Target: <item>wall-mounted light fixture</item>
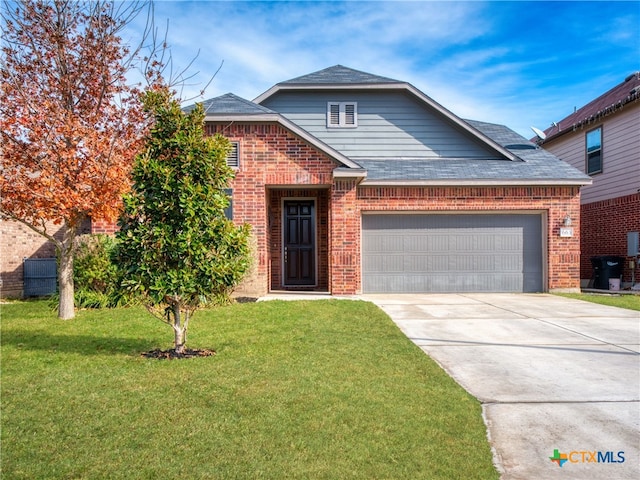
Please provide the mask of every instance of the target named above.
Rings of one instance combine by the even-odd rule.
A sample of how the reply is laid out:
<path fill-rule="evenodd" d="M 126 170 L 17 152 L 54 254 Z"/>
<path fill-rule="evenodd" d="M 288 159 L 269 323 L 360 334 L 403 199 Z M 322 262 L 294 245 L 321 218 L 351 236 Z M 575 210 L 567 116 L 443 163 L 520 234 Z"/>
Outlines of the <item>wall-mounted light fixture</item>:
<path fill-rule="evenodd" d="M 560 231 L 560 237 L 572 237 L 573 235 L 572 221 L 571 217 L 567 214 L 563 221 L 563 226 L 561 226 Z"/>

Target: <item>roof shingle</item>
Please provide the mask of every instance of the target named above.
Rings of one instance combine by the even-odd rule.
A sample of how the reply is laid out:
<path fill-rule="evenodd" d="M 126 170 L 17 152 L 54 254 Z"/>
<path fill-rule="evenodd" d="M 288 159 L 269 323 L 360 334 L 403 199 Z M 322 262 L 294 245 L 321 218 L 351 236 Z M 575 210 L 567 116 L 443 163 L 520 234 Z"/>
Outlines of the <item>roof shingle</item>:
<path fill-rule="evenodd" d="M 279 85 L 319 85 L 326 84 L 330 85 L 343 84 L 386 84 L 393 83 L 404 84 L 404 82 L 385 77 L 375 75 L 353 69 L 340 65 L 336 65 L 319 71 L 279 83 Z"/>
<path fill-rule="evenodd" d="M 240 97 L 232 93 L 228 93 L 221 96 L 206 100 L 202 102 L 204 108 L 206 113 L 227 114 L 249 115 L 264 114 L 275 114 L 276 112 L 260 105 Z M 195 108 L 195 104 L 183 108 L 183 111 L 190 112 Z"/>
<path fill-rule="evenodd" d="M 546 137 L 545 141 L 548 141 L 573 130 L 597 121 L 620 110 L 623 106 L 629 103 L 640 100 L 640 70 L 626 77 L 624 81 L 545 130 Z"/>
<path fill-rule="evenodd" d="M 592 179 L 573 167 L 505 126 L 491 123 L 467 120 L 469 124 L 511 151 L 523 161 L 517 162 L 504 160 L 463 158 L 366 160 L 358 159 L 358 163 L 367 170 L 367 183 L 390 181 L 395 182 L 466 181 L 495 181 L 521 183 L 543 183 L 547 181 L 553 183 L 565 181 L 588 184 Z"/>

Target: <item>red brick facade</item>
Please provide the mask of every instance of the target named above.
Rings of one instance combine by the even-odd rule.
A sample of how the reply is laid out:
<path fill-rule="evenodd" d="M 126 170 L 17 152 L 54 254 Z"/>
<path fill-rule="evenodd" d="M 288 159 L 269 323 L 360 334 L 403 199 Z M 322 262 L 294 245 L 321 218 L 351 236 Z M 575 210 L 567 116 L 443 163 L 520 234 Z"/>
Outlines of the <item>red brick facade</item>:
<path fill-rule="evenodd" d="M 640 193 L 581 205 L 582 231 L 581 249 L 583 254 L 581 261 L 580 275 L 582 279 L 591 279 L 593 270 L 590 258 L 596 256 L 611 255 L 624 257 L 626 259 L 623 272 L 623 282 L 631 282 L 631 270 L 628 265 L 631 258 L 627 258 L 627 232 L 640 232 Z M 640 272 L 636 272 L 636 278 L 640 280 Z"/>
<path fill-rule="evenodd" d="M 580 227 L 579 187 L 376 187 L 358 186 L 356 179 L 334 179 L 332 172 L 338 164 L 279 125 L 265 124 L 208 124 L 209 135 L 218 132 L 239 143 L 241 164 L 233 183 L 234 221 L 252 224 L 257 246 L 255 275 L 250 281 L 254 291 L 245 294 L 262 295 L 269 291 L 285 289 L 281 276 L 282 198 L 311 198 L 316 201 L 318 232 L 318 283 L 315 289 L 330 292 L 335 295 L 361 293 L 361 213 L 368 211 L 476 212 L 497 211 L 542 213 L 546 221 L 546 285 L 549 290 L 579 289 Z M 572 217 L 574 237 L 560 237 L 560 229 L 566 216 Z"/>
<path fill-rule="evenodd" d="M 551 290 L 574 290 L 580 287 L 580 199 L 578 187 L 389 187 L 359 186 L 357 178 L 334 178 L 333 172 L 338 163 L 280 125 L 263 123 L 247 124 L 207 124 L 207 134 L 221 133 L 239 144 L 240 165 L 232 184 L 234 222 L 251 224 L 255 257 L 252 272 L 238 291 L 238 295 L 261 296 L 270 291 L 285 289 L 282 277 L 282 207 L 284 199 L 312 199 L 315 203 L 317 250 L 317 281 L 312 290 L 332 292 L 335 296 L 360 293 L 362 289 L 361 266 L 361 216 L 363 212 L 385 211 L 440 212 L 482 212 L 491 211 L 540 213 L 546 221 L 545 255 L 546 265 L 546 289 Z M 10 284 L 19 290 L 22 282 L 21 265 L 22 257 L 53 256 L 53 247 L 22 227 L 16 229 L 12 222 L 2 222 L 2 277 L 6 293 Z M 114 233 L 116 225 L 93 221 L 91 233 Z M 571 237 L 560 237 L 560 229 L 566 216 L 571 217 L 575 234 Z M 626 208 L 638 208 L 639 198 L 635 194 Z M 604 215 L 594 211 L 595 218 Z"/>
<path fill-rule="evenodd" d="M 117 224 L 112 222 L 108 222 L 103 220 L 91 220 L 91 234 L 103 234 L 114 235 L 118 229 Z"/>
<path fill-rule="evenodd" d="M 329 217 L 329 189 L 333 182 L 333 171 L 338 165 L 326 155 L 313 148 L 280 126 L 272 124 L 207 124 L 207 134 L 221 133 L 231 140 L 239 142 L 240 165 L 231 186 L 233 190 L 233 216 L 235 223 L 250 223 L 256 242 L 256 255 L 252 278 L 248 279 L 240 292 L 252 296 L 265 294 L 270 290 L 279 290 L 283 288 L 281 278 L 281 254 L 282 220 L 281 203 L 283 198 L 313 198 L 316 202 L 316 218 L 318 226 L 318 280 L 317 289 L 327 291 L 330 283 L 328 234 L 331 221 Z"/>

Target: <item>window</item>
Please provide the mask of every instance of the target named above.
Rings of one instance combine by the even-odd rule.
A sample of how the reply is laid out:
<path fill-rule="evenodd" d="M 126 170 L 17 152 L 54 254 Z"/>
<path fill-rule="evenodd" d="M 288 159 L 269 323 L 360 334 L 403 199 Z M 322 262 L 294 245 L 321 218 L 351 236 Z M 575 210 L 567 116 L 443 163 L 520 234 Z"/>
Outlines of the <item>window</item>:
<path fill-rule="evenodd" d="M 334 128 L 357 127 L 357 103 L 353 102 L 329 102 L 327 109 L 327 127 Z"/>
<path fill-rule="evenodd" d="M 586 133 L 586 173 L 591 175 L 603 172 L 602 147 L 602 126 L 596 129 Z"/>
<path fill-rule="evenodd" d="M 239 142 L 230 142 L 232 148 L 230 152 L 227 157 L 226 162 L 228 166 L 235 169 L 239 169 Z"/>
<path fill-rule="evenodd" d="M 224 189 L 224 193 L 228 196 L 229 204 L 225 209 L 224 212 L 226 218 L 230 220 L 233 220 L 233 189 L 227 188 L 228 189 Z"/>

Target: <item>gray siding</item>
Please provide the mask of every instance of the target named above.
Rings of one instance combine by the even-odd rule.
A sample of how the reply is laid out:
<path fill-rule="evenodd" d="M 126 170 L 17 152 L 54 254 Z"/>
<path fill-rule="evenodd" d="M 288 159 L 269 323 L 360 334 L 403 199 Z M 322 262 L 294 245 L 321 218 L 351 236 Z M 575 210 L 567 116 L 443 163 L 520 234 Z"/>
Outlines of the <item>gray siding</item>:
<path fill-rule="evenodd" d="M 603 126 L 603 172 L 592 176 L 594 184 L 585 186 L 581 190 L 581 202 L 585 204 L 628 195 L 638 192 L 640 185 L 640 104 L 636 103 L 625 107 L 622 112 L 604 118 L 604 121 L 564 135 L 543 145 L 544 148 L 581 171 L 586 172 L 585 159 L 585 134 L 598 126 Z"/>
<path fill-rule="evenodd" d="M 429 110 L 408 94 L 400 92 L 358 92 L 344 91 L 322 92 L 289 92 L 283 91 L 264 101 L 263 106 L 280 113 L 335 149 L 355 160 L 359 158 L 373 159 L 380 158 L 496 158 L 496 154 L 489 151 L 473 139 L 455 128 L 435 112 Z M 354 128 L 327 128 L 326 120 L 327 102 L 357 102 L 358 116 L 358 126 Z"/>

